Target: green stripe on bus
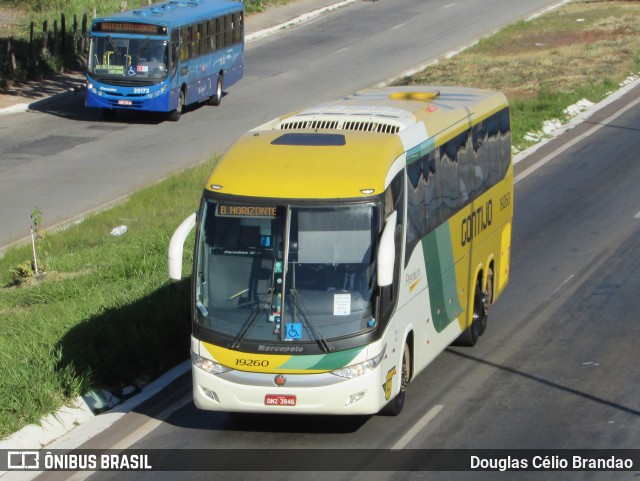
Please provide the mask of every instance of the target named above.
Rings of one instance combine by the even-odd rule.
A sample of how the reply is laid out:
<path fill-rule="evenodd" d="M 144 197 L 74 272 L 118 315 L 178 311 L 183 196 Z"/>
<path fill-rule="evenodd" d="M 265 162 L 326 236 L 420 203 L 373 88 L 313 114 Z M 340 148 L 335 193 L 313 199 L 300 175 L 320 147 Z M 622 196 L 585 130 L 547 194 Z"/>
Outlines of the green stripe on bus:
<path fill-rule="evenodd" d="M 320 370 L 329 371 L 348 366 L 365 347 L 359 347 L 353 349 L 332 353 L 316 355 L 297 355 L 293 356 L 278 368 L 281 369 L 304 370 Z"/>
<path fill-rule="evenodd" d="M 431 314 L 436 331 L 440 332 L 452 322 L 462 310 L 458 294 L 449 223 L 447 222 L 428 235 L 422 240 L 422 244 L 427 272 L 427 279 L 432 310 Z"/>

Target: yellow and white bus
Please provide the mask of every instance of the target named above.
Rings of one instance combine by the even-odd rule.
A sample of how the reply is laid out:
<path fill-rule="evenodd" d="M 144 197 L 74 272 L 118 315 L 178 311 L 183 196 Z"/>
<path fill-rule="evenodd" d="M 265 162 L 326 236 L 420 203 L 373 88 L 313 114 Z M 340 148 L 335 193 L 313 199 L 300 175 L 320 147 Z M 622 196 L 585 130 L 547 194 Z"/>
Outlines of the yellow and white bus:
<path fill-rule="evenodd" d="M 446 87 L 394 87 L 368 90 L 281 117 L 246 133 L 222 156 L 206 183 L 200 208 L 177 228 L 169 247 L 169 276 L 181 279 L 183 246 L 190 230 L 197 225 L 192 283 L 192 336 L 191 347 L 194 401 L 200 409 L 225 411 L 322 414 L 401 413 L 408 383 L 452 342 L 472 346 L 485 329 L 489 307 L 502 292 L 508 282 L 513 202 L 513 171 L 510 148 L 510 122 L 507 102 L 503 94 L 474 89 Z"/>

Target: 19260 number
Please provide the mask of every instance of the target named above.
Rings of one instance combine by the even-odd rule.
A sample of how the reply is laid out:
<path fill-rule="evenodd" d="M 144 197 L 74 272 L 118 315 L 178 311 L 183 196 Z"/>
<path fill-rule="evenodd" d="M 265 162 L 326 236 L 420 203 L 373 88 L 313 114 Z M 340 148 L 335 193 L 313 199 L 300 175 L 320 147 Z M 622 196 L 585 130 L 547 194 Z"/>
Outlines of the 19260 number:
<path fill-rule="evenodd" d="M 269 366 L 269 362 L 268 360 L 246 359 L 236 359 L 236 366 L 253 367 L 267 367 Z"/>

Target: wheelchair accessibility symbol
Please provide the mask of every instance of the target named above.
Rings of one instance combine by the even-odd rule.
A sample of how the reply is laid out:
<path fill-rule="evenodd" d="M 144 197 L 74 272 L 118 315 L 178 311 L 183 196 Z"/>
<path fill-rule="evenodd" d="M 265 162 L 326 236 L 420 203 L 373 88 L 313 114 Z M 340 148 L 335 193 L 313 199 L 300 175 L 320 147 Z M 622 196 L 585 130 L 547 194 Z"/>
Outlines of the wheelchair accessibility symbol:
<path fill-rule="evenodd" d="M 290 340 L 301 339 L 302 335 L 302 323 L 290 323 L 286 325 L 286 340 Z"/>

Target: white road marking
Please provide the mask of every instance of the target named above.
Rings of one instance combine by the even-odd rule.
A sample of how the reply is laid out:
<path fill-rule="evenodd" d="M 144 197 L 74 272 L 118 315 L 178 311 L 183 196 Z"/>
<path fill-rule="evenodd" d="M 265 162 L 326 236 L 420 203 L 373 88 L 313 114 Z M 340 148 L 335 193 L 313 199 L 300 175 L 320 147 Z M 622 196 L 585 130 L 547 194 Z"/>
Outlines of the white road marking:
<path fill-rule="evenodd" d="M 639 212 L 633 217 L 636 219 L 640 219 L 640 212 Z"/>
<path fill-rule="evenodd" d="M 576 276 L 572 274 L 545 300 L 548 301 L 552 299 L 553 299 L 559 295 L 562 291 L 566 289 L 566 288 Z"/>
<path fill-rule="evenodd" d="M 402 24 L 397 25 L 391 28 L 391 30 L 395 30 L 403 27 L 407 24 L 406 23 L 402 23 Z"/>
<path fill-rule="evenodd" d="M 397 450 L 405 448 L 411 441 L 430 421 L 434 419 L 437 415 L 444 407 L 444 405 L 435 405 L 432 409 L 427 412 L 395 445 L 390 449 Z"/>

